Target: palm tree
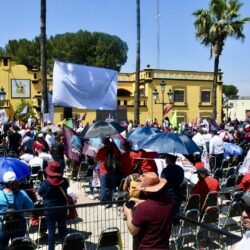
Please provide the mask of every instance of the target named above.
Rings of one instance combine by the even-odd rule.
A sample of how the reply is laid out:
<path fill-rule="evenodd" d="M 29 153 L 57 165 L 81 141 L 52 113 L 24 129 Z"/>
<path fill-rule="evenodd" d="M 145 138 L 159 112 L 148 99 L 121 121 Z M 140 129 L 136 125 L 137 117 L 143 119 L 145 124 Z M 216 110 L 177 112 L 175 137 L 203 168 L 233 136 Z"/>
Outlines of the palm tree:
<path fill-rule="evenodd" d="M 139 119 L 140 107 L 140 0 L 136 0 L 136 11 L 137 29 L 137 35 L 136 54 L 136 68 L 135 87 L 135 105 L 134 122 L 135 124 L 139 124 L 140 123 Z"/>
<path fill-rule="evenodd" d="M 40 40 L 40 44 L 41 64 L 41 69 L 42 87 L 42 94 L 44 109 L 43 113 L 48 113 L 48 98 L 47 83 L 47 79 L 46 60 L 46 0 L 41 0 L 41 14 L 40 18 L 41 24 L 40 22 L 41 28 Z"/>
<path fill-rule="evenodd" d="M 219 68 L 219 59 L 222 53 L 225 42 L 228 37 L 232 37 L 238 39 L 244 40 L 245 36 L 243 33 L 244 26 L 247 21 L 250 21 L 250 18 L 241 18 L 239 11 L 243 4 L 237 0 L 210 0 L 209 8 L 208 10 L 202 9 L 196 10 L 193 14 L 196 18 L 194 25 L 196 29 L 196 38 L 202 42 L 200 43 L 211 47 L 210 54 L 210 58 L 214 57 L 214 74 L 212 96 L 213 114 L 213 118 L 216 119 L 217 117 L 217 80 Z"/>

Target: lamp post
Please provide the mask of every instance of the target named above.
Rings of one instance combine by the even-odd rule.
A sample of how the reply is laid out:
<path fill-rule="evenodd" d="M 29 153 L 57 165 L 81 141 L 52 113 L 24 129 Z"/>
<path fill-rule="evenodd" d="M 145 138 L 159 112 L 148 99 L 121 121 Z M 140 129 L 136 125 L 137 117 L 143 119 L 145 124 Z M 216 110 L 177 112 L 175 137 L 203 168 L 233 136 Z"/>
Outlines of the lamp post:
<path fill-rule="evenodd" d="M 161 104 L 162 106 L 162 124 L 164 124 L 164 108 L 166 104 L 164 98 L 164 96 L 166 88 L 166 84 L 164 80 L 162 80 L 160 84 L 161 88 L 162 96 L 162 100 L 161 102 L 157 102 L 157 100 L 159 96 L 159 92 L 156 90 L 158 89 L 154 89 L 152 93 L 153 95 L 154 103 L 157 104 Z M 168 93 L 167 93 L 170 103 L 172 103 L 173 97 L 173 93 L 170 89 Z"/>
<path fill-rule="evenodd" d="M 3 87 L 1 87 L 0 92 L 0 99 L 1 101 L 5 100 L 6 94 L 6 93 Z"/>
<path fill-rule="evenodd" d="M 229 100 L 226 96 L 224 99 L 223 106 L 223 108 L 227 109 L 226 110 L 226 121 L 228 121 L 228 110 L 232 108 L 233 108 L 234 104 L 233 106 L 233 103 L 229 102 Z"/>

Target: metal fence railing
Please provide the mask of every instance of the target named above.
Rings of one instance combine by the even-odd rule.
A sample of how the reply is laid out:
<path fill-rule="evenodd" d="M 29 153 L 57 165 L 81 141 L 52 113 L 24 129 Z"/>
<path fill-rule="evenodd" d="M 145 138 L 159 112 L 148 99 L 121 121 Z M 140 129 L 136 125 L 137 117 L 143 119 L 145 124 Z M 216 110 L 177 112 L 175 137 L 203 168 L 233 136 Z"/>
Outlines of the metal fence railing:
<path fill-rule="evenodd" d="M 119 240 L 116 242 L 125 250 L 133 250 L 133 238 L 128 231 L 126 222 L 123 218 L 123 214 L 119 205 L 123 202 L 113 202 L 112 207 L 110 208 L 105 208 L 105 204 L 97 203 L 92 203 L 67 206 L 69 208 L 76 208 L 79 217 L 67 221 L 67 227 L 68 233 L 78 232 L 84 237 L 86 249 L 96 249 L 102 233 L 107 228 L 119 228 Z M 240 240 L 241 237 L 228 232 L 223 231 L 212 226 L 192 221 L 184 217 L 177 215 L 180 220 L 180 225 L 176 226 L 173 226 L 172 234 L 170 240 L 170 249 L 227 249 L 234 243 Z M 35 244 L 37 249 L 47 249 L 48 247 L 46 230 L 47 230 L 43 214 L 44 208 L 37 208 L 39 209 L 25 210 L 20 210 L 19 213 L 23 213 L 27 221 L 28 228 L 27 232 L 27 236 L 30 237 Z M 66 207 L 54 207 L 46 210 L 66 209 Z M 56 249 L 61 249 L 58 237 L 57 239 Z M 5 212 L 0 212 L 0 218 L 7 213 Z M 41 214 L 34 220 L 34 214 Z M 8 213 L 13 214 L 18 213 L 15 211 Z"/>

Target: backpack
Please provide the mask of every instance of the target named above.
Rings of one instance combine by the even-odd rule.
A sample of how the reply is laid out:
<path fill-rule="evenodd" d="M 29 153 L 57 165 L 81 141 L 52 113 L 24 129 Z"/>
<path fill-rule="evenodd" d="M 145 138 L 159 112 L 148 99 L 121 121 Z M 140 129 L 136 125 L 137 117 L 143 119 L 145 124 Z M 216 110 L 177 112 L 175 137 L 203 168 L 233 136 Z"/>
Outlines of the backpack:
<path fill-rule="evenodd" d="M 130 177 L 130 182 L 128 190 L 129 194 L 129 197 L 132 198 L 138 198 L 139 194 L 140 194 L 140 190 L 137 189 L 136 186 L 138 183 L 139 182 L 141 181 L 140 178 L 137 178 L 132 175 L 134 174 L 132 174 L 128 177 Z"/>
<path fill-rule="evenodd" d="M 119 164 L 114 153 L 112 149 L 109 149 L 107 152 L 106 156 L 105 157 L 105 167 L 108 172 L 113 172 L 119 168 Z"/>
<path fill-rule="evenodd" d="M 16 199 L 17 195 L 17 193 L 16 193 L 14 198 L 14 202 L 13 204 L 9 203 L 8 199 L 4 192 L 2 191 L 4 195 L 7 202 L 8 209 L 5 211 L 7 214 L 3 215 L 2 224 L 2 231 L 5 232 L 12 233 L 18 231 L 16 230 L 20 230 L 21 220 L 22 216 L 19 214 L 8 214 L 8 211 L 9 212 L 16 211 L 15 206 Z"/>

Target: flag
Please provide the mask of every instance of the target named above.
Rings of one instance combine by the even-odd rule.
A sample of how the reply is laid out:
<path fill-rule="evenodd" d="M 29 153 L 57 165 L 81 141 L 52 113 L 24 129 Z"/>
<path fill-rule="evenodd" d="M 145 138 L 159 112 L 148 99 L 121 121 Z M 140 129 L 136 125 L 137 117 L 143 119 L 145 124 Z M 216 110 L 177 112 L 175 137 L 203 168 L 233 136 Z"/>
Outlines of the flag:
<path fill-rule="evenodd" d="M 0 112 L 0 123 L 2 124 L 8 121 L 8 116 L 7 118 L 6 110 L 5 109 L 1 109 Z"/>
<path fill-rule="evenodd" d="M 85 135 L 89 128 L 89 123 L 87 122 L 84 128 L 80 134 L 80 137 L 84 138 Z"/>
<path fill-rule="evenodd" d="M 177 121 L 177 115 L 176 111 L 175 111 L 170 121 L 170 124 L 171 122 L 172 126 L 177 127 L 178 126 Z"/>
<path fill-rule="evenodd" d="M 170 104 L 169 106 L 165 108 L 163 114 L 166 115 L 170 112 L 169 111 L 173 109 L 173 104 Z"/>
<path fill-rule="evenodd" d="M 87 113 L 86 111 L 79 120 L 80 121 L 85 121 Z"/>
<path fill-rule="evenodd" d="M 193 127 L 196 128 L 201 124 L 201 119 L 199 115 L 197 115 L 193 123 Z"/>
<path fill-rule="evenodd" d="M 79 162 L 81 161 L 82 149 L 82 143 L 81 138 L 77 135 L 75 131 L 69 127 L 65 125 L 63 128 L 64 146 L 65 154 L 68 158 L 77 162 Z"/>
<path fill-rule="evenodd" d="M 29 107 L 27 104 L 23 109 L 19 114 L 19 115 L 23 115 L 29 112 Z"/>
<path fill-rule="evenodd" d="M 53 103 L 58 106 L 70 107 L 74 107 L 80 109 L 114 110 L 116 110 L 117 104 L 117 93 L 118 73 L 117 71 L 108 69 L 75 64 L 59 62 L 60 61 L 55 61 L 54 65 L 53 74 Z"/>
<path fill-rule="evenodd" d="M 65 119 L 63 120 L 56 125 L 65 125 L 72 129 L 73 129 L 73 123 L 72 119 Z"/>
<path fill-rule="evenodd" d="M 220 129 L 220 128 L 214 119 L 210 119 L 209 121 L 210 129 L 211 130 L 219 131 Z"/>

